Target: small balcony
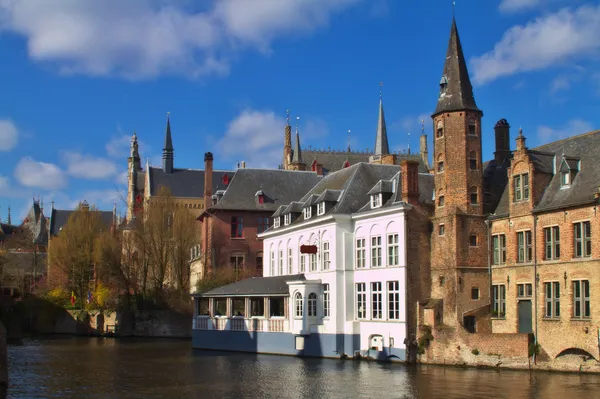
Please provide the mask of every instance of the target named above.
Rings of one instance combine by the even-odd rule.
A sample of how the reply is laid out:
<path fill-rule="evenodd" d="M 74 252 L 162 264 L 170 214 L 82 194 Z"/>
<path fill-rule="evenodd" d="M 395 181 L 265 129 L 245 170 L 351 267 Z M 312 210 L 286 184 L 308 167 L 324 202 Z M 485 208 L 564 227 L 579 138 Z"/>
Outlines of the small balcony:
<path fill-rule="evenodd" d="M 196 316 L 193 320 L 193 329 L 202 330 L 216 330 L 229 331 L 252 332 L 286 332 L 290 331 L 290 327 L 289 320 L 284 318 L 258 318 L 228 317 L 218 317 Z"/>

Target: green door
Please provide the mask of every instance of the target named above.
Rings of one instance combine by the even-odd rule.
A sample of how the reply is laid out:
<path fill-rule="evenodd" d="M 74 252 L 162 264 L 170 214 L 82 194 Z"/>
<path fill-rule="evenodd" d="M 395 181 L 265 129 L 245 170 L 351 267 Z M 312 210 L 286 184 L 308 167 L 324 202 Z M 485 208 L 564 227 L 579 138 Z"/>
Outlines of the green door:
<path fill-rule="evenodd" d="M 530 300 L 523 301 L 518 301 L 518 333 L 532 333 L 532 304 Z"/>

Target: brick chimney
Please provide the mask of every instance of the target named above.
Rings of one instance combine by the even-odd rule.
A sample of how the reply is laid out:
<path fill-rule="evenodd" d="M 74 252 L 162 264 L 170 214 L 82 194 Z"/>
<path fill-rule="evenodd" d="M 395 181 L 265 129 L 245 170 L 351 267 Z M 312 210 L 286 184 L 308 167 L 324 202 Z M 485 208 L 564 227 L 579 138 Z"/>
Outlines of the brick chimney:
<path fill-rule="evenodd" d="M 418 170 L 419 164 L 418 160 L 412 159 L 403 159 L 400 166 L 401 172 L 401 193 L 402 201 L 415 205 L 418 204 L 419 198 L 418 175 Z"/>
<path fill-rule="evenodd" d="M 500 164 L 506 159 L 510 156 L 510 126 L 506 119 L 500 119 L 496 124 L 494 128 L 495 134 L 495 150 L 494 155 L 496 164 Z"/>
<path fill-rule="evenodd" d="M 213 159 L 213 155 L 211 152 L 207 152 L 204 156 L 205 167 L 204 178 L 204 210 L 206 210 L 211 206 L 212 202 L 212 191 Z"/>
<path fill-rule="evenodd" d="M 317 174 L 319 176 L 323 176 L 323 165 L 316 160 L 318 159 L 315 159 L 312 164 L 311 166 L 311 170 Z"/>

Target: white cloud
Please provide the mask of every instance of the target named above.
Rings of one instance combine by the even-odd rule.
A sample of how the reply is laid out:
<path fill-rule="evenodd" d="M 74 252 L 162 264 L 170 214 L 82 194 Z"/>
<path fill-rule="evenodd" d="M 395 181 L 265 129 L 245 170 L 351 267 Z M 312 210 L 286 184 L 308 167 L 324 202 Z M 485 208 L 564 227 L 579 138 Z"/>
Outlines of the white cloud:
<path fill-rule="evenodd" d="M 30 157 L 23 157 L 18 163 L 15 168 L 14 175 L 18 182 L 24 186 L 28 187 L 45 189 L 50 190 L 64 188 L 67 184 L 67 179 L 65 173 L 56 165 L 51 163 L 39 162 Z"/>
<path fill-rule="evenodd" d="M 320 27 L 326 26 L 332 14 L 339 12 L 363 0 L 217 0 L 199 5 L 187 0 L 105 0 L 101 1 L 29 0 L 0 0 L 0 29 L 16 33 L 26 38 L 30 59 L 55 63 L 64 73 L 82 73 L 98 76 L 117 75 L 132 79 L 143 79 L 165 74 L 195 77 L 228 73 L 231 59 L 241 50 L 248 47 L 267 52 L 272 41 L 279 37 L 294 34 L 307 34 Z"/>
<path fill-rule="evenodd" d="M 509 13 L 521 11 L 533 8 L 541 4 L 541 0 L 502 0 L 499 6 L 500 11 L 503 12 Z"/>
<path fill-rule="evenodd" d="M 495 45 L 493 50 L 482 55 L 471 59 L 472 69 L 474 73 L 474 83 L 479 84 L 484 84 L 503 76 L 507 76 L 522 72 L 535 71 L 582 59 L 593 57 L 600 53 L 600 6 L 585 5 L 575 9 L 565 8 L 557 12 L 540 17 L 522 26 L 515 26 L 506 31 L 500 41 Z"/>
<path fill-rule="evenodd" d="M 13 149 L 16 145 L 18 141 L 18 132 L 17 128 L 11 120 L 4 119 L 0 119 L 0 151 L 9 151 Z"/>
<path fill-rule="evenodd" d="M 550 88 L 550 92 L 552 93 L 556 93 L 560 91 L 567 91 L 571 88 L 572 84 L 572 80 L 567 76 L 562 75 L 564 76 L 559 76 L 554 79 L 551 83 Z"/>
<path fill-rule="evenodd" d="M 113 137 L 105 146 L 107 154 L 111 157 L 118 158 L 124 158 L 129 156 L 131 141 L 131 137 L 127 135 L 122 135 L 117 137 Z"/>
<path fill-rule="evenodd" d="M 246 161 L 246 166 L 256 168 L 274 168 L 282 162 L 283 152 L 283 141 L 285 122 L 284 117 L 276 115 L 273 111 L 263 111 L 248 109 L 242 112 L 228 124 L 224 137 L 217 144 L 218 156 L 222 156 L 225 160 L 238 161 Z M 314 138 L 322 139 L 328 135 L 328 129 L 325 122 L 317 118 L 307 118 L 306 122 L 302 117 L 299 121 L 301 148 L 308 149 L 310 145 L 310 140 Z M 295 135 L 293 131 L 292 136 L 292 145 L 295 146 Z M 295 132 L 295 126 L 291 129 Z"/>
<path fill-rule="evenodd" d="M 117 203 L 117 207 L 120 208 L 126 205 L 126 198 L 116 189 L 109 189 L 85 191 L 77 196 L 77 199 L 71 199 L 68 205 L 70 208 L 74 208 L 78 206 L 78 204 L 84 200 L 90 204 L 101 210 L 112 210 L 114 203 Z"/>
<path fill-rule="evenodd" d="M 550 142 L 566 138 L 572 136 L 588 132 L 593 130 L 592 124 L 586 121 L 579 119 L 572 119 L 564 125 L 557 128 L 554 128 L 544 125 L 538 127 L 537 133 L 540 144 L 544 144 Z"/>
<path fill-rule="evenodd" d="M 128 182 L 128 171 L 126 170 L 119 172 L 116 179 L 116 183 L 119 185 L 123 186 L 127 186 Z"/>
<path fill-rule="evenodd" d="M 96 157 L 91 155 L 65 151 L 62 155 L 64 160 L 67 164 L 67 172 L 73 177 L 85 179 L 105 179 L 117 174 L 117 165 L 112 161 L 108 159 L 100 157 Z"/>

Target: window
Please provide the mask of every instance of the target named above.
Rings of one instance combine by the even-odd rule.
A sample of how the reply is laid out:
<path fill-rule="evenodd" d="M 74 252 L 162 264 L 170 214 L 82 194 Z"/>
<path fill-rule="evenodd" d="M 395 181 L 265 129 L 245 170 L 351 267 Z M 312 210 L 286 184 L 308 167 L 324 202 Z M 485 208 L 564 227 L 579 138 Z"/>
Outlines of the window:
<path fill-rule="evenodd" d="M 565 171 L 561 172 L 561 185 L 562 187 L 569 186 L 571 183 L 571 175 L 570 171 Z"/>
<path fill-rule="evenodd" d="M 274 228 L 276 228 L 280 227 L 280 217 L 275 217 L 274 220 Z"/>
<path fill-rule="evenodd" d="M 371 195 L 371 208 L 377 208 L 382 206 L 381 200 L 382 200 L 381 194 L 374 194 L 376 195 Z"/>
<path fill-rule="evenodd" d="M 317 295 L 314 293 L 310 293 L 308 296 L 308 300 L 307 304 L 308 308 L 308 316 L 311 317 L 316 317 L 317 315 Z"/>
<path fill-rule="evenodd" d="M 476 247 L 477 245 L 477 236 L 473 234 L 472 233 L 469 237 L 469 245 L 472 247 Z"/>
<path fill-rule="evenodd" d="M 323 242 L 323 259 L 322 270 L 329 270 L 330 264 L 330 246 L 329 242 Z"/>
<path fill-rule="evenodd" d="M 309 255 L 310 259 L 310 271 L 315 272 L 313 271 L 317 271 L 317 255 L 315 254 L 311 254 Z"/>
<path fill-rule="evenodd" d="M 477 134 L 476 129 L 476 124 L 475 120 L 469 120 L 468 130 L 468 134 L 474 136 L 478 135 Z"/>
<path fill-rule="evenodd" d="M 244 317 L 245 313 L 245 299 L 241 298 L 235 298 L 233 299 L 232 300 L 232 317 Z"/>
<path fill-rule="evenodd" d="M 480 299 L 479 292 L 479 288 L 475 287 L 472 287 L 471 290 L 471 299 L 474 300 L 478 300 Z"/>
<path fill-rule="evenodd" d="M 517 232 L 518 256 L 518 263 L 526 263 L 532 261 L 532 235 L 531 231 Z"/>
<path fill-rule="evenodd" d="M 531 298 L 532 296 L 532 284 L 530 283 L 525 283 L 521 284 L 517 284 L 517 297 L 520 298 Z"/>
<path fill-rule="evenodd" d="M 367 311 L 366 306 L 367 308 L 366 295 L 366 287 L 365 283 L 356 283 L 356 315 L 357 319 L 366 319 L 367 315 Z"/>
<path fill-rule="evenodd" d="M 442 195 L 438 197 L 438 207 L 444 207 L 445 203 L 445 199 L 443 195 Z"/>
<path fill-rule="evenodd" d="M 194 245 L 190 250 L 190 260 L 194 260 L 200 257 L 201 255 L 201 249 L 200 245 Z"/>
<path fill-rule="evenodd" d="M 388 299 L 388 320 L 400 320 L 400 296 L 399 281 L 387 281 Z"/>
<path fill-rule="evenodd" d="M 291 213 L 289 213 L 284 215 L 284 225 L 288 226 L 291 222 L 292 217 Z"/>
<path fill-rule="evenodd" d="M 270 317 L 284 317 L 285 315 L 284 302 L 284 298 L 282 297 L 271 297 L 273 298 L 269 298 L 269 303 Z"/>
<path fill-rule="evenodd" d="M 590 318 L 590 285 L 588 280 L 581 280 L 579 281 L 573 281 L 573 298 L 574 302 L 573 309 L 573 318 Z"/>
<path fill-rule="evenodd" d="M 322 203 L 317 204 L 317 215 L 324 215 L 325 213 L 325 202 L 320 202 Z"/>
<path fill-rule="evenodd" d="M 214 315 L 217 316 L 227 316 L 227 299 L 225 298 L 215 298 L 214 301 Z"/>
<path fill-rule="evenodd" d="M 559 227 L 557 226 L 550 227 L 544 228 L 545 254 L 545 259 L 547 260 L 560 259 L 560 244 Z"/>
<path fill-rule="evenodd" d="M 528 174 L 522 174 L 520 175 L 514 176 L 513 180 L 514 194 L 514 202 L 520 201 L 524 201 L 529 200 L 529 183 Z"/>
<path fill-rule="evenodd" d="M 574 223 L 574 257 L 591 257 L 591 225 L 589 220 L 585 222 Z"/>
<path fill-rule="evenodd" d="M 544 318 L 556 318 L 560 317 L 560 286 L 559 282 L 544 282 L 545 296 L 545 309 Z"/>
<path fill-rule="evenodd" d="M 478 191 L 477 187 L 472 187 L 470 190 L 470 204 L 473 205 L 477 205 L 478 203 Z"/>
<path fill-rule="evenodd" d="M 209 298 L 199 298 L 198 308 L 197 308 L 199 317 L 200 316 L 210 316 L 209 302 Z"/>
<path fill-rule="evenodd" d="M 310 219 L 312 214 L 312 210 L 311 207 L 308 207 L 303 209 L 304 218 L 306 219 Z"/>
<path fill-rule="evenodd" d="M 492 317 L 504 318 L 506 310 L 506 296 L 505 285 L 492 285 Z"/>
<path fill-rule="evenodd" d="M 323 284 L 323 317 L 329 317 L 330 315 L 330 295 L 329 284 Z"/>
<path fill-rule="evenodd" d="M 437 125 L 436 132 L 436 137 L 439 138 L 443 137 L 444 133 L 443 126 L 441 121 L 439 121 Z"/>
<path fill-rule="evenodd" d="M 445 234 L 445 225 L 443 224 L 439 224 L 439 235 L 442 236 Z"/>
<path fill-rule="evenodd" d="M 284 274 L 284 265 L 283 250 L 279 250 L 278 263 L 278 272 L 280 276 Z"/>
<path fill-rule="evenodd" d="M 264 298 L 250 298 L 250 306 L 251 316 L 254 317 L 264 317 L 265 313 L 264 305 L 265 306 Z"/>
<path fill-rule="evenodd" d="M 302 273 L 304 273 L 306 269 L 306 256 L 303 254 L 301 254 L 300 257 L 300 268 L 299 272 Z"/>
<path fill-rule="evenodd" d="M 382 282 L 371 282 L 371 303 L 372 319 L 382 319 Z"/>
<path fill-rule="evenodd" d="M 399 263 L 398 254 L 399 250 L 398 239 L 398 234 L 391 234 L 389 235 L 388 236 L 388 266 L 397 266 Z"/>
<path fill-rule="evenodd" d="M 302 294 L 298 292 L 295 295 L 294 299 L 295 307 L 295 318 L 299 318 L 303 317 L 303 301 Z"/>
<path fill-rule="evenodd" d="M 372 242 L 371 245 L 371 267 L 380 267 L 382 264 L 382 259 L 381 236 L 371 237 Z"/>
<path fill-rule="evenodd" d="M 506 264 L 506 237 L 503 233 L 499 235 L 494 235 L 492 238 L 492 246 L 493 258 L 492 263 L 495 265 Z"/>
<path fill-rule="evenodd" d="M 237 217 L 233 216 L 235 217 L 231 217 L 231 237 L 234 238 L 243 238 L 243 217 Z"/>
<path fill-rule="evenodd" d="M 272 251 L 270 253 L 270 276 L 275 276 L 275 269 L 276 271 L 275 264 L 275 253 L 276 252 Z"/>
<path fill-rule="evenodd" d="M 440 173 L 444 172 L 444 161 L 442 156 L 441 154 L 438 158 L 438 166 L 437 170 L 439 174 Z"/>
<path fill-rule="evenodd" d="M 366 240 L 363 238 L 356 240 L 356 268 L 365 268 L 366 266 Z"/>
<path fill-rule="evenodd" d="M 234 272 L 236 275 L 240 273 L 243 269 L 244 263 L 244 256 L 240 255 L 234 255 L 230 257 L 230 263 L 233 268 Z"/>
<path fill-rule="evenodd" d="M 293 258 L 293 253 L 292 248 L 288 248 L 288 253 L 287 270 L 288 270 L 287 274 L 290 275 L 292 274 Z"/>
<path fill-rule="evenodd" d="M 470 169 L 472 170 L 476 170 L 477 168 L 477 155 L 475 151 L 471 151 L 469 155 L 469 159 Z"/>
<path fill-rule="evenodd" d="M 269 218 L 267 217 L 259 217 L 257 220 L 257 232 L 260 233 L 267 231 L 269 227 Z M 278 222 L 276 227 L 280 227 Z M 274 219 L 279 220 L 279 217 Z"/>
<path fill-rule="evenodd" d="M 260 276 L 261 274 L 262 276 L 263 266 L 263 254 L 262 252 L 258 252 L 256 256 L 256 268 Z"/>

